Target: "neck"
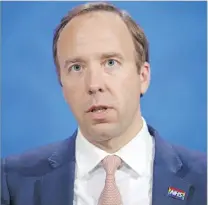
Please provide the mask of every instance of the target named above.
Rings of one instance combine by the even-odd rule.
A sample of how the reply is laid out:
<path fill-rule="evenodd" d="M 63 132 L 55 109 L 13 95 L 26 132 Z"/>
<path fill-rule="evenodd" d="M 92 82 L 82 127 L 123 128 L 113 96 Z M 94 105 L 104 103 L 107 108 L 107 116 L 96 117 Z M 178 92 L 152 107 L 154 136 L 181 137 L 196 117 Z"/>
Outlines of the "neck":
<path fill-rule="evenodd" d="M 130 142 L 137 134 L 142 128 L 143 124 L 143 121 L 141 116 L 138 112 L 133 120 L 132 124 L 126 130 L 126 131 L 119 136 L 118 137 L 114 137 L 108 140 L 100 142 L 92 142 L 94 145 L 107 152 L 108 153 L 114 153 Z"/>

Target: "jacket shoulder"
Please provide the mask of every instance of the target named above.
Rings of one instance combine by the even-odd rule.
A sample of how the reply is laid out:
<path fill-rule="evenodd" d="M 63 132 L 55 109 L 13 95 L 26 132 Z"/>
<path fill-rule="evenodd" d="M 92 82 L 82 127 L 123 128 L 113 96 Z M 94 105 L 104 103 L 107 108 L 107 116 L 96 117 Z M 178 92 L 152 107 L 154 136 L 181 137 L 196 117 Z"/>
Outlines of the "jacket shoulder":
<path fill-rule="evenodd" d="M 177 153 L 181 160 L 184 165 L 192 172 L 196 174 L 203 174 L 207 173 L 207 160 L 206 155 L 205 153 L 193 150 L 178 146 L 173 146 L 173 147 Z"/>
<path fill-rule="evenodd" d="M 2 165 L 1 165 L 5 173 L 10 173 L 29 174 L 35 173 L 35 175 L 40 174 L 42 174 L 41 175 L 50 170 L 50 166 L 48 162 L 49 157 L 50 157 L 58 150 L 62 150 L 69 140 L 70 139 L 65 139 L 67 140 L 64 140 L 53 143 L 33 149 L 17 155 L 12 155 L 2 159 Z"/>
<path fill-rule="evenodd" d="M 192 150 L 189 150 L 185 148 L 179 147 L 175 147 L 176 152 L 178 153 L 178 157 L 179 157 L 183 165 L 182 172 L 181 172 L 183 177 L 184 175 L 184 180 L 188 181 L 191 186 L 192 184 L 192 189 L 195 196 L 195 197 L 192 198 L 193 204 L 197 204 L 197 203 L 205 205 L 207 200 L 207 162 L 206 155 L 207 154 Z"/>

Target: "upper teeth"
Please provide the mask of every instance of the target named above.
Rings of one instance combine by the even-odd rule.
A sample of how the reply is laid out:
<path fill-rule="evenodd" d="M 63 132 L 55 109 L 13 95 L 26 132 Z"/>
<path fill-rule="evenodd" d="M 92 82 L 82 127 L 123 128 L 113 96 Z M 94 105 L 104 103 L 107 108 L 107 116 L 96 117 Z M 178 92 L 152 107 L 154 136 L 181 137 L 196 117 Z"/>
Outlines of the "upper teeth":
<path fill-rule="evenodd" d="M 105 110 L 108 108 L 102 107 L 96 107 L 98 108 L 94 108 L 93 107 L 92 112 Z"/>

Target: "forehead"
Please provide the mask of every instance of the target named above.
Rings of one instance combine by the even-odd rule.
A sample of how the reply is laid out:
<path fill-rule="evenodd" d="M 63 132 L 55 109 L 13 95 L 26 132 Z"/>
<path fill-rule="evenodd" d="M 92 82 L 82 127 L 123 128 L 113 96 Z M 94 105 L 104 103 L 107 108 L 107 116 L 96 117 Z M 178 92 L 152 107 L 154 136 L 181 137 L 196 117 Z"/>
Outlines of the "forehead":
<path fill-rule="evenodd" d="M 116 14 L 109 12 L 102 11 L 104 12 L 94 12 L 86 14 L 81 15 L 71 20 L 65 27 L 62 31 L 60 35 L 59 39 L 57 43 L 58 51 L 58 56 L 60 63 L 63 60 L 74 55 L 84 56 L 88 55 L 92 55 L 104 52 L 119 52 L 124 55 L 133 55 L 134 51 L 134 47 L 132 37 L 126 25 L 120 17 Z"/>

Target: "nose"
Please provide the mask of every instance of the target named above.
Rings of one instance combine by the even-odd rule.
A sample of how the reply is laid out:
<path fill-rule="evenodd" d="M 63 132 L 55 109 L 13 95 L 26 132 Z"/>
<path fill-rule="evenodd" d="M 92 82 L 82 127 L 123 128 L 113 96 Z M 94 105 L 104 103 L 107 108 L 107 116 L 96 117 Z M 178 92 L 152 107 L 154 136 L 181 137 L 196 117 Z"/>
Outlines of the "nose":
<path fill-rule="evenodd" d="M 101 72 L 97 69 L 93 69 L 95 70 L 91 70 L 87 73 L 86 80 L 86 86 L 87 92 L 89 95 L 93 95 L 95 94 L 104 92 L 105 88 L 105 86 L 102 72 Z"/>
<path fill-rule="evenodd" d="M 103 89 L 98 87 L 98 86 L 94 87 L 91 87 L 88 91 L 89 95 L 91 95 L 95 94 L 99 92 L 102 93 L 104 90 Z"/>

